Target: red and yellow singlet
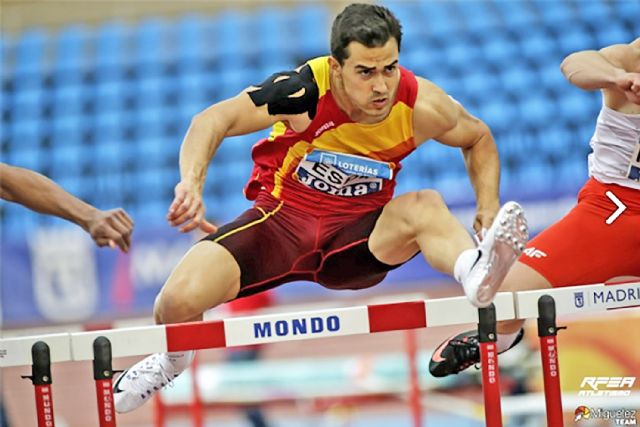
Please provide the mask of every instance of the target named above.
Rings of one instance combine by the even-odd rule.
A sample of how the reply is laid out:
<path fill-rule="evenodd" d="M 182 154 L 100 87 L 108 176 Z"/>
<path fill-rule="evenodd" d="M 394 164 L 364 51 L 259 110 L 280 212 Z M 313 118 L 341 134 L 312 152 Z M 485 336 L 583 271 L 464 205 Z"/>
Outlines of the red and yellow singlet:
<path fill-rule="evenodd" d="M 288 205 L 316 214 L 329 211 L 333 214 L 344 212 L 354 213 L 365 212 L 381 207 L 392 198 L 395 185 L 395 178 L 401 167 L 400 162 L 416 148 L 413 135 L 413 113 L 418 87 L 415 75 L 400 66 L 401 77 L 395 101 L 389 115 L 381 122 L 374 124 L 362 124 L 354 122 L 339 108 L 331 93 L 328 56 L 313 59 L 308 62 L 317 85 L 319 95 L 316 115 L 306 130 L 299 134 L 282 122 L 275 123 L 268 138 L 261 140 L 253 147 L 252 154 L 254 165 L 252 175 L 245 188 L 245 194 L 249 200 L 255 200 L 261 191 L 265 191 Z"/>

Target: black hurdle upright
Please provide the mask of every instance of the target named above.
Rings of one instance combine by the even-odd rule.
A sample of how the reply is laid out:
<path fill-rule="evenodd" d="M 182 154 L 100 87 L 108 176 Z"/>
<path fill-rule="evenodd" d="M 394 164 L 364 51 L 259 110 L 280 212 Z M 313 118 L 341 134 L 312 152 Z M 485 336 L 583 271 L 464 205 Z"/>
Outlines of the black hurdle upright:
<path fill-rule="evenodd" d="M 55 425 L 52 395 L 52 382 L 51 369 L 50 350 L 48 344 L 43 341 L 37 341 L 31 346 L 32 362 L 32 375 L 28 376 L 20 376 L 25 379 L 30 379 L 33 385 L 34 385 L 38 427 L 54 427 Z"/>
<path fill-rule="evenodd" d="M 478 309 L 479 319 L 478 326 L 482 373 L 482 385 L 484 400 L 486 427 L 502 427 L 502 419 L 500 390 L 499 373 L 497 355 L 498 355 L 496 343 L 497 339 L 496 330 L 496 315 L 494 303 L 487 307 Z"/>
<path fill-rule="evenodd" d="M 558 328 L 556 325 L 556 314 L 555 301 L 551 295 L 543 295 L 538 300 L 538 310 L 539 316 L 537 321 L 543 372 L 544 388 L 547 419 L 547 423 L 548 427 L 563 427 L 564 425 L 558 358 L 557 337 L 557 331 L 565 327 Z"/>
<path fill-rule="evenodd" d="M 112 369 L 112 357 L 111 344 L 108 338 L 100 336 L 93 341 L 93 351 L 94 355 L 93 364 L 93 371 L 95 383 L 100 427 L 116 427 L 116 420 L 112 386 L 112 381 L 114 372 Z"/>

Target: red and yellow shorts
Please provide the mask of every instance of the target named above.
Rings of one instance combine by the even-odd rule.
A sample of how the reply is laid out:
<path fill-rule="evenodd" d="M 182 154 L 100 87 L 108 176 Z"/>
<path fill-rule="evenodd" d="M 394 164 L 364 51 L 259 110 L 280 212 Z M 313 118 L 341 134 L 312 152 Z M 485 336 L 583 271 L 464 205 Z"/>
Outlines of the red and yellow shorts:
<path fill-rule="evenodd" d="M 555 287 L 601 283 L 618 276 L 640 276 L 640 191 L 612 184 L 603 184 L 591 177 L 579 193 L 577 205 L 564 217 L 531 240 L 519 261 L 534 269 L 543 276 Z M 608 225 L 607 220 L 619 209 L 606 192 L 611 193 L 626 206 L 625 210 Z"/>
<path fill-rule="evenodd" d="M 245 297 L 293 281 L 313 281 L 331 289 L 360 289 L 370 287 L 382 281 L 388 272 L 400 265 L 391 266 L 378 261 L 368 249 L 368 239 L 383 208 L 363 213 L 345 213 L 316 216 L 286 204 L 264 192 L 258 196 L 254 206 L 203 240 L 211 240 L 225 247 L 235 258 L 241 268 L 241 287 L 238 297 Z"/>

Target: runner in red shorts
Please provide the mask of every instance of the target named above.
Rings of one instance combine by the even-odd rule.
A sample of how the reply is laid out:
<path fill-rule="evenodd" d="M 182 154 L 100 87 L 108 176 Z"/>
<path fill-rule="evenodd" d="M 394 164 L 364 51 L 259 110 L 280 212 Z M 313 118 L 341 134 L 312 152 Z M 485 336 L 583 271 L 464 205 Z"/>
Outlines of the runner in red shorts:
<path fill-rule="evenodd" d="M 332 289 L 361 289 L 380 283 L 387 273 L 421 252 L 433 267 L 457 278 L 470 301 L 477 306 L 488 306 L 506 274 L 524 248 L 529 234 L 521 207 L 511 201 L 499 209 L 499 162 L 495 143 L 487 125 L 473 117 L 435 85 L 400 66 L 401 25 L 387 8 L 366 4 L 352 4 L 333 21 L 330 55 L 313 59 L 293 71 L 277 73 L 231 99 L 217 103 L 194 117 L 180 152 L 181 182 L 177 185 L 168 218 L 171 224 L 186 232 L 199 227 L 214 231 L 205 220 L 201 194 L 209 162 L 223 138 L 272 127 L 271 135 L 253 147 L 254 171 L 245 189 L 246 196 L 256 202 L 253 207 L 193 247 L 174 270 L 156 300 L 155 317 L 159 324 L 200 320 L 204 311 L 223 302 L 267 290 L 295 280 L 310 280 Z M 488 230 L 477 248 L 465 228 L 455 219 L 438 193 L 428 189 L 393 197 L 396 176 L 401 172 L 401 161 L 429 138 L 462 150 L 477 199 L 476 231 Z M 114 385 L 116 411 L 127 412 L 140 406 L 189 364 L 193 352 L 153 354 L 124 373 Z"/>
<path fill-rule="evenodd" d="M 587 90 L 601 89 L 603 93 L 603 105 L 590 143 L 593 151 L 589 156 L 589 179 L 578 195 L 578 203 L 566 216 L 531 240 L 521 257 L 505 278 L 501 290 L 512 291 L 601 283 L 619 276 L 640 276 L 640 38 L 627 45 L 614 45 L 598 51 L 586 51 L 574 53 L 565 59 L 561 68 L 567 79 L 579 88 Z M 477 331 L 469 331 L 448 339 L 435 351 L 430 364 L 431 374 L 440 377 L 456 373 L 480 361 Z M 498 351 L 505 351 L 517 344 L 522 338 L 522 320 L 498 322 Z"/>

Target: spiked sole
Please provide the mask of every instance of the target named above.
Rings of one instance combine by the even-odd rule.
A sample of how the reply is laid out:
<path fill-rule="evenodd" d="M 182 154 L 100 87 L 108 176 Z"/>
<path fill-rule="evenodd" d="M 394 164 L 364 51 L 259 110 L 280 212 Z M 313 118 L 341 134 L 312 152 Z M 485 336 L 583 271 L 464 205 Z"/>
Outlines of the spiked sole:
<path fill-rule="evenodd" d="M 486 275 L 478 287 L 477 300 L 479 306 L 484 307 L 490 304 L 498 290 L 508 271 L 522 253 L 528 240 L 528 228 L 522 207 L 515 202 L 508 202 L 500 210 L 494 222 L 495 227 L 493 236 L 488 235 L 487 238 L 494 238 L 494 243 L 490 251 Z"/>

